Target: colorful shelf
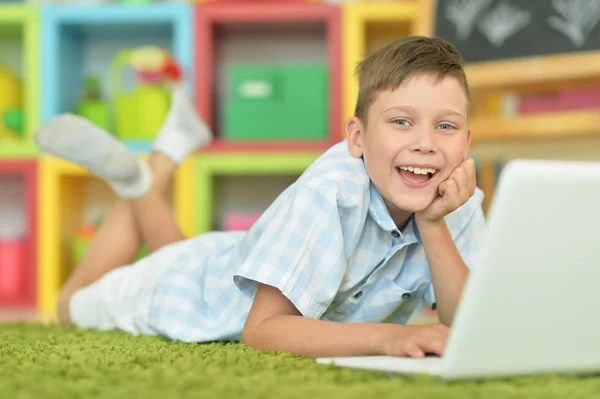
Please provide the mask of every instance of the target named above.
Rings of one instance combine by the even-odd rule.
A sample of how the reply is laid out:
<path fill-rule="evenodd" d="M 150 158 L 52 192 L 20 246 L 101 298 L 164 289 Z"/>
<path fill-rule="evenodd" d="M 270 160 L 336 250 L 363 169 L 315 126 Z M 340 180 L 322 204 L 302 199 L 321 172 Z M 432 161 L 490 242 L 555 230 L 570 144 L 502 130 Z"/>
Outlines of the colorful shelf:
<path fill-rule="evenodd" d="M 577 54 L 559 55 L 502 61 L 479 63 L 467 66 L 466 70 L 472 90 L 476 91 L 493 90 L 514 90 L 519 92 L 558 89 L 566 85 L 570 87 L 577 86 L 584 86 L 591 82 L 599 83 L 600 79 L 600 69 L 596 66 L 600 65 L 600 52 L 586 52 Z"/>
<path fill-rule="evenodd" d="M 0 137 L 0 158 L 15 158 L 31 157 L 37 154 L 37 148 L 32 138 L 33 131 L 37 128 L 39 119 L 40 96 L 39 87 L 39 53 L 40 49 L 39 18 L 38 8 L 32 5 L 12 4 L 8 5 L 0 4 L 0 66 L 5 61 L 2 56 L 13 57 L 15 53 L 3 51 L 3 44 L 7 43 L 12 48 L 17 47 L 20 69 L 10 71 L 19 78 L 22 88 L 22 99 L 24 130 L 24 138 L 8 139 Z M 0 116 L 0 124 L 2 124 L 2 116 Z"/>
<path fill-rule="evenodd" d="M 45 157 L 40 160 L 40 198 L 43 198 L 43 205 L 40 211 L 41 216 L 40 221 L 39 271 L 38 304 L 43 313 L 53 312 L 60 289 L 68 274 L 76 265 L 72 264 L 70 253 L 72 241 L 78 228 L 82 227 L 85 220 L 86 190 L 90 190 L 91 183 L 93 192 L 87 191 L 87 198 L 105 196 L 110 202 L 101 204 L 106 211 L 112 204 L 113 195 L 105 184 L 85 170 L 74 164 L 52 157 Z M 185 235 L 192 236 L 194 228 L 189 216 L 194 213 L 191 188 L 193 183 L 193 163 L 190 159 L 180 166 L 174 180 L 172 200 L 175 216 Z"/>
<path fill-rule="evenodd" d="M 194 169 L 194 198 L 195 214 L 194 234 L 200 234 L 217 229 L 214 223 L 218 204 L 215 200 L 215 179 L 221 176 L 261 176 L 268 178 L 275 176 L 300 176 L 312 162 L 320 156 L 322 152 L 317 152 L 301 154 L 277 154 L 270 152 L 258 153 L 234 154 L 205 154 L 196 158 Z"/>
<path fill-rule="evenodd" d="M 342 125 L 346 119 L 354 115 L 355 102 L 358 95 L 358 86 L 355 76 L 355 69 L 360 60 L 375 50 L 395 39 L 421 33 L 422 27 L 419 23 L 421 12 L 420 3 L 407 1 L 409 2 L 355 3 L 349 4 L 344 7 L 343 28 L 343 46 L 344 60 L 343 64 L 344 88 L 344 113 L 341 121 Z"/>
<path fill-rule="evenodd" d="M 341 7 L 324 4 L 295 2 L 271 2 L 251 4 L 243 2 L 209 2 L 196 5 L 195 37 L 196 49 L 196 95 L 199 112 L 215 131 L 218 139 L 204 152 L 227 150 L 231 149 L 244 152 L 266 150 L 281 151 L 310 150 L 316 148 L 323 149 L 336 142 L 342 137 L 341 112 L 341 24 Z M 274 54 L 275 48 L 273 41 L 282 33 L 299 26 L 303 27 L 295 31 L 305 31 L 309 42 L 314 43 L 314 35 L 321 35 L 324 54 L 311 54 L 310 58 L 316 58 L 329 64 L 330 136 L 328 140 L 312 142 L 285 141 L 253 142 L 226 141 L 221 137 L 219 116 L 222 104 L 220 100 L 224 94 L 218 92 L 223 85 L 223 77 L 219 72 L 228 67 L 231 60 L 238 57 L 234 62 L 246 61 L 268 63 L 284 58 L 289 61 L 302 60 L 288 45 L 286 53 Z M 262 34 L 262 38 L 269 38 L 260 58 L 248 51 L 240 51 L 233 55 L 224 46 L 234 47 L 236 39 L 244 39 L 245 31 L 236 35 L 235 28 L 259 27 L 268 32 Z M 227 43 L 223 45 L 222 32 L 228 28 Z M 306 40 L 299 36 L 299 40 Z"/>
<path fill-rule="evenodd" d="M 0 307 L 21 308 L 31 308 L 36 306 L 38 277 L 37 275 L 38 259 L 38 165 L 36 161 L 15 160 L 0 160 L 0 191 L 6 179 L 16 179 L 18 185 L 11 191 L 23 201 L 20 205 L 23 219 L 15 222 L 23 225 L 19 226 L 12 226 L 12 228 L 23 228 L 23 236 L 11 237 L 10 241 L 3 241 L 0 237 L 0 273 L 5 273 L 0 282 Z M 4 191 L 4 204 L 7 200 L 7 191 Z M 21 201 L 17 198 L 12 198 L 17 201 L 14 205 Z M 10 209 L 11 213 L 16 209 Z"/>
<path fill-rule="evenodd" d="M 111 93 L 108 81 L 110 62 L 119 50 L 148 45 L 154 45 L 170 51 L 181 65 L 189 83 L 190 93 L 194 80 L 192 37 L 192 8 L 185 4 L 158 4 L 156 5 L 106 5 L 73 7 L 63 6 L 49 6 L 44 9 L 42 33 L 43 59 L 42 82 L 43 86 L 42 109 L 42 120 L 45 121 L 60 113 L 73 112 L 80 98 L 85 76 L 89 73 L 97 74 L 102 81 L 104 97 L 114 101 L 113 94 L 127 96 L 131 92 Z M 138 153 L 147 153 L 151 147 L 148 140 L 125 140 L 130 149 Z"/>
<path fill-rule="evenodd" d="M 560 139 L 569 139 L 585 137 L 600 137 L 600 110 L 584 110 L 582 111 L 569 111 L 553 113 L 546 113 L 515 117 L 482 117 L 474 118 L 470 123 L 470 127 L 474 133 L 473 138 L 474 142 L 539 139 L 555 138 Z M 565 126 L 568 126 L 568 131 L 565 131 Z"/>

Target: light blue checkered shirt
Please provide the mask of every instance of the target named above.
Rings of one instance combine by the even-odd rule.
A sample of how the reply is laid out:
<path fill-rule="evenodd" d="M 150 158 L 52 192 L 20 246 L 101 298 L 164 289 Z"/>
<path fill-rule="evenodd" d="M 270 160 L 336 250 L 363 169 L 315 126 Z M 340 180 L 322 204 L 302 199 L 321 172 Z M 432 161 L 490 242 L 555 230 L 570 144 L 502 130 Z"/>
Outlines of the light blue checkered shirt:
<path fill-rule="evenodd" d="M 191 239 L 184 245 L 162 278 L 152 298 L 148 316 L 150 325 L 159 335 L 186 342 L 200 342 L 240 339 L 244 323 L 259 282 L 276 287 L 290 300 L 305 317 L 342 322 L 381 322 L 406 323 L 417 306 L 424 301 L 430 307 L 434 306 L 435 298 L 428 265 L 416 226 L 411 222 L 402 232 L 397 229 L 388 212 L 380 195 L 371 183 L 362 160 L 351 157 L 345 140 L 330 149 L 305 171 L 301 177 L 275 200 L 249 232 L 213 232 Z M 483 195 L 479 188 L 467 203 L 446 217 L 447 225 L 466 264 L 471 268 L 482 246 L 485 232 L 485 222 L 481 206 Z"/>

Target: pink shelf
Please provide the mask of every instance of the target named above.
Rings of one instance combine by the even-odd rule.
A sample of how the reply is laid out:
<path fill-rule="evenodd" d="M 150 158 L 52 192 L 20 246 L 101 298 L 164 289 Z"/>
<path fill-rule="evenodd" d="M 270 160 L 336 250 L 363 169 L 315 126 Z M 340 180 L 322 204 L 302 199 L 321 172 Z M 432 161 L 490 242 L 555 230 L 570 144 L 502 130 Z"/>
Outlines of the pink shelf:
<path fill-rule="evenodd" d="M 23 179 L 25 222 L 25 235 L 20 239 L 9 239 L 0 243 L 0 281 L 0 307 L 21 308 L 32 308 L 36 306 L 37 262 L 37 207 L 36 203 L 37 197 L 37 183 L 38 173 L 36 160 L 0 160 L 0 178 L 15 176 Z"/>
<path fill-rule="evenodd" d="M 262 28 L 272 26 L 276 36 L 277 29 L 295 24 L 302 24 L 309 28 L 319 25 L 323 27 L 326 50 L 330 73 L 330 135 L 328 140 L 314 143 L 265 142 L 253 143 L 231 143 L 224 140 L 218 140 L 205 151 L 253 150 L 260 151 L 287 151 L 323 149 L 343 139 L 342 113 L 341 101 L 342 97 L 341 66 L 341 8 L 336 5 L 296 2 L 251 2 L 239 0 L 237 1 L 221 1 L 198 4 L 195 10 L 195 57 L 196 61 L 195 92 L 199 112 L 209 125 L 215 128 L 215 110 L 218 105 L 216 89 L 217 74 L 216 70 L 219 53 L 219 43 L 218 30 L 223 27 L 244 26 L 260 23 Z M 219 133 L 217 128 L 217 138 Z"/>
<path fill-rule="evenodd" d="M 590 109 L 600 109 L 600 87 L 587 89 L 571 90 L 553 94 L 532 96 L 525 96 L 521 98 L 519 105 L 519 112 L 522 114 L 533 114 L 546 112 L 567 111 Z"/>

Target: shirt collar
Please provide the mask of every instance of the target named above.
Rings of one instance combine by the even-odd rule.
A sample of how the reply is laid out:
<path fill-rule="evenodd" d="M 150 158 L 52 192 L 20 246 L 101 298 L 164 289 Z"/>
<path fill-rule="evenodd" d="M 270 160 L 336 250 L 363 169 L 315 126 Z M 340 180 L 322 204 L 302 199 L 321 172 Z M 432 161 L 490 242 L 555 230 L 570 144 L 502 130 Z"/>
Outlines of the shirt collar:
<path fill-rule="evenodd" d="M 404 241 L 422 243 L 421 237 L 413 217 L 411 216 L 409 223 L 403 232 L 398 229 L 393 220 L 381 195 L 371 181 L 370 184 L 370 197 L 369 212 L 377 224 L 385 231 L 390 233 L 396 229 Z M 453 239 L 456 240 L 460 233 L 470 221 L 476 212 L 481 212 L 481 206 L 484 195 L 481 189 L 477 188 L 473 196 L 465 204 L 444 217 L 447 226 Z"/>
<path fill-rule="evenodd" d="M 369 213 L 378 225 L 385 231 L 390 233 L 393 231 L 397 231 L 404 241 L 411 241 L 419 243 L 422 241 L 416 224 L 412 216 L 410 217 L 409 222 L 403 232 L 399 230 L 393 220 L 381 195 L 372 182 L 370 184 L 370 198 Z"/>
<path fill-rule="evenodd" d="M 397 227 L 391 217 L 383 199 L 381 195 L 375 187 L 371 181 L 370 186 L 370 200 L 369 211 L 371 215 L 378 225 L 384 230 L 390 232 L 397 229 Z"/>

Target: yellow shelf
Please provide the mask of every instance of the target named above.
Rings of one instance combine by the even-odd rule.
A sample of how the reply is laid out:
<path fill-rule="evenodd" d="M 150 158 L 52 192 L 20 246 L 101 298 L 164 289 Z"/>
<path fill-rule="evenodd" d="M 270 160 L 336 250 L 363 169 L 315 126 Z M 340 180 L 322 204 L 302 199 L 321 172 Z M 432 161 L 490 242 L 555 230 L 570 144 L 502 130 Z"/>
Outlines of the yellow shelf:
<path fill-rule="evenodd" d="M 498 140 L 541 139 L 559 138 L 590 137 L 596 136 L 600 138 L 600 111 L 569 111 L 567 112 L 547 113 L 530 116 L 526 115 L 513 118 L 493 117 L 487 117 L 473 118 L 470 124 L 474 142 Z"/>
<path fill-rule="evenodd" d="M 44 157 L 39 160 L 40 175 L 39 187 L 40 198 L 38 211 L 40 219 L 39 229 L 38 300 L 39 309 L 43 314 L 50 315 L 54 314 L 58 293 L 68 274 L 68 259 L 64 249 L 76 229 L 80 225 L 84 204 L 84 191 L 85 181 L 95 177 L 84 169 L 74 164 L 52 157 Z M 193 231 L 194 211 L 192 184 L 194 177 L 193 162 L 189 159 L 180 166 L 174 179 L 173 192 L 173 203 L 175 211 L 175 216 L 184 234 L 190 236 Z"/>
<path fill-rule="evenodd" d="M 358 86 L 354 75 L 356 66 L 364 57 L 378 47 L 404 36 L 419 34 L 424 34 L 423 25 L 419 23 L 422 11 L 420 2 L 363 3 L 355 3 L 344 6 L 343 13 L 343 39 L 344 69 L 343 73 L 344 85 L 344 108 L 343 123 L 353 115 L 356 99 L 358 95 Z"/>
<path fill-rule="evenodd" d="M 566 85 L 583 84 L 593 80 L 600 83 L 600 52 L 590 52 L 586 53 L 572 54 L 528 58 L 471 64 L 466 67 L 466 73 L 472 90 L 489 90 L 534 89 L 538 90 L 559 85 Z"/>

